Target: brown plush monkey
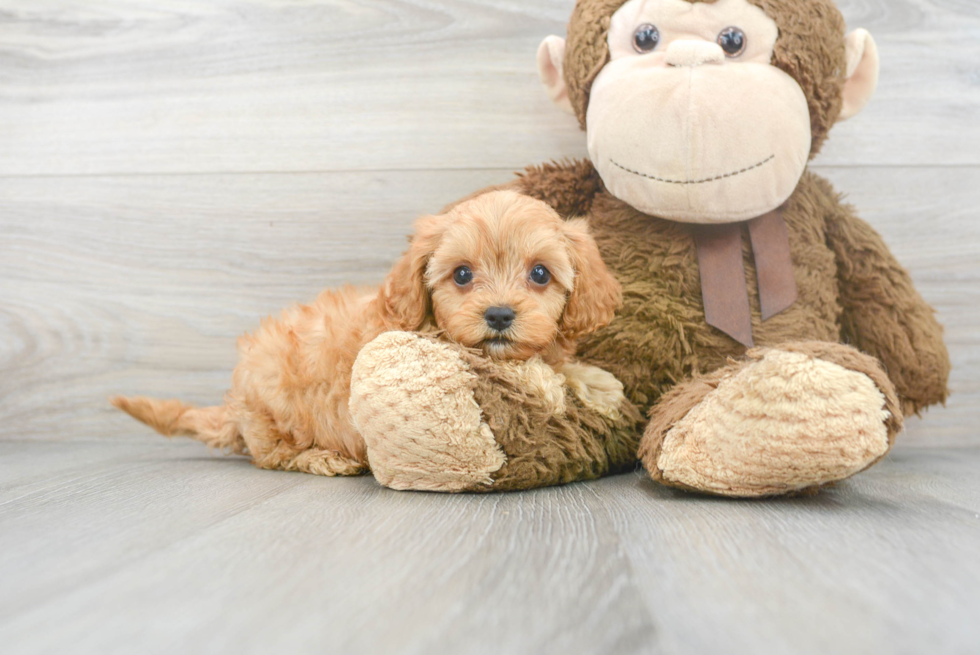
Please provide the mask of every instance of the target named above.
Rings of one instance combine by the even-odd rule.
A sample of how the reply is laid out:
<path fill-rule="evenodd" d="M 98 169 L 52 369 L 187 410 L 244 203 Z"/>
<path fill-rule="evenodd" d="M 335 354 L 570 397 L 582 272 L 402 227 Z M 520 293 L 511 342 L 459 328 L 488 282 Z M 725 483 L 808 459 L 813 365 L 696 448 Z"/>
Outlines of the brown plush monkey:
<path fill-rule="evenodd" d="M 428 425 L 446 420 L 444 404 L 435 413 L 412 387 L 413 375 L 447 366 L 465 369 L 470 377 L 439 389 L 459 396 L 459 411 L 478 403 L 483 418 L 459 434 L 460 443 L 480 443 L 504 453 L 507 462 L 479 470 L 473 490 L 515 489 L 591 478 L 631 466 L 638 455 L 653 478 L 671 486 L 730 496 L 761 496 L 803 491 L 849 477 L 884 457 L 901 428 L 903 415 L 945 400 L 950 366 L 939 323 L 878 235 L 841 201 L 827 182 L 805 170 L 835 122 L 859 113 L 875 89 L 878 65 L 874 40 L 862 29 L 845 36 L 843 18 L 830 0 L 578 0 L 566 38 L 548 37 L 538 52 L 539 71 L 553 101 L 580 118 L 592 160 L 531 167 L 508 186 L 551 203 L 563 216 L 586 216 L 607 265 L 622 283 L 625 303 L 616 320 L 581 344 L 579 357 L 616 375 L 627 395 L 614 411 L 580 393 L 556 413 L 536 385 L 501 364 L 407 334 L 367 346 L 359 359 L 352 391 L 351 412 L 368 443 L 372 470 L 381 482 L 396 488 L 446 488 L 430 481 L 445 478 L 447 461 L 472 480 L 477 462 L 453 456 L 457 443 L 427 443 Z M 616 394 L 599 380 L 593 394 Z"/>

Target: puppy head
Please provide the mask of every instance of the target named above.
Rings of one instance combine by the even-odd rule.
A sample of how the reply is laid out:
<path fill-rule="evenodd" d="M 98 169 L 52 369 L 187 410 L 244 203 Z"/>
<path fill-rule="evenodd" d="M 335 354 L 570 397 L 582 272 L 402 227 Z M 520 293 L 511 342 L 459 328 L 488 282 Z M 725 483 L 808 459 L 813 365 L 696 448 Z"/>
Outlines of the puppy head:
<path fill-rule="evenodd" d="M 394 317 L 397 329 L 417 329 L 430 314 L 451 339 L 466 346 L 482 348 L 490 357 L 505 359 L 525 359 L 543 351 L 559 340 L 568 341 L 608 324 L 621 300 L 620 286 L 606 268 L 583 220 L 564 221 L 546 204 L 515 192 L 500 191 L 485 194 L 460 204 L 445 215 L 420 219 L 409 251 L 388 277 L 382 294 L 387 314 Z"/>

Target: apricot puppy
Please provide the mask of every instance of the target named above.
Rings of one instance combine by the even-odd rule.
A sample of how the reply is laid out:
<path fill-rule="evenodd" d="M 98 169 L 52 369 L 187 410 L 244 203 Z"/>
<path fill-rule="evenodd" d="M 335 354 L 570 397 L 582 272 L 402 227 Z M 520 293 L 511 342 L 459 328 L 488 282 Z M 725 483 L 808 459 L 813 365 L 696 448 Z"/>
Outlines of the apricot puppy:
<path fill-rule="evenodd" d="M 265 319 L 256 333 L 239 339 L 240 360 L 223 405 L 196 409 L 176 400 L 114 397 L 111 403 L 165 435 L 188 435 L 211 446 L 249 455 L 257 466 L 327 475 L 352 475 L 368 471 L 367 447 L 348 416 L 351 371 L 359 350 L 381 333 L 392 330 L 428 332 L 501 360 L 526 360 L 536 356 L 571 377 L 570 386 L 584 398 L 597 369 L 569 363 L 576 338 L 609 323 L 621 301 L 621 287 L 606 268 L 583 220 L 564 221 L 544 203 L 508 190 L 484 194 L 456 206 L 446 214 L 418 218 L 409 248 L 379 288 L 326 290 L 311 304 L 286 309 L 278 320 Z"/>

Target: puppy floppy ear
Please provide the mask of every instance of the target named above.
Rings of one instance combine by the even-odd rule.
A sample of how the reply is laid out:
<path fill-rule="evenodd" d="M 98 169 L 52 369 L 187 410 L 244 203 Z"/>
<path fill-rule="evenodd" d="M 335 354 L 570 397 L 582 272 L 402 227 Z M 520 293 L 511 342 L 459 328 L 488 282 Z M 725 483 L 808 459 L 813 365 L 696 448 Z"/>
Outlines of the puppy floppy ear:
<path fill-rule="evenodd" d="M 388 275 L 379 293 L 379 306 L 384 322 L 389 330 L 416 330 L 420 328 L 431 311 L 430 300 L 425 278 L 427 264 L 438 245 L 448 221 L 446 216 L 423 216 L 415 221 L 415 232 L 411 239 L 409 248 L 394 266 Z"/>
<path fill-rule="evenodd" d="M 586 220 L 576 219 L 564 222 L 563 230 L 575 271 L 574 287 L 566 304 L 561 323 L 563 333 L 567 338 L 574 339 L 594 331 L 609 323 L 622 302 L 622 292 L 621 285 L 605 266 L 595 242 L 588 230 Z"/>

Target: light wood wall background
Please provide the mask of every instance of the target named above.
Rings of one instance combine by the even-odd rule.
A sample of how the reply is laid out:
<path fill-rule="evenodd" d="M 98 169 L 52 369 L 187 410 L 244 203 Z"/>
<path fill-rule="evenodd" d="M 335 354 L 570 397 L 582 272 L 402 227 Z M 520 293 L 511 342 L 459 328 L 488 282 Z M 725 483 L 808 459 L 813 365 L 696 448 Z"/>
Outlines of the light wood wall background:
<path fill-rule="evenodd" d="M 533 56 L 542 37 L 563 31 L 573 0 L 0 0 L 0 440 L 118 440 L 146 438 L 146 431 L 108 407 L 104 397 L 115 392 L 178 396 L 200 403 L 219 402 L 236 360 L 235 337 L 292 301 L 310 299 L 324 286 L 378 281 L 403 247 L 412 219 L 482 186 L 507 180 L 513 170 L 554 158 L 585 155 L 584 137 L 573 120 L 550 105 L 537 80 Z M 867 27 L 876 36 L 882 59 L 881 87 L 865 113 L 837 128 L 813 168 L 833 181 L 885 237 L 940 315 L 955 364 L 949 405 L 909 424 L 906 444 L 980 444 L 980 211 L 980 3 L 975 0 L 840 0 L 850 27 Z"/>

